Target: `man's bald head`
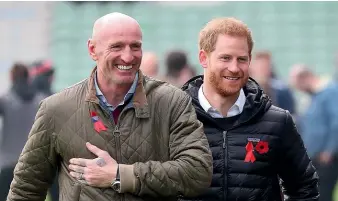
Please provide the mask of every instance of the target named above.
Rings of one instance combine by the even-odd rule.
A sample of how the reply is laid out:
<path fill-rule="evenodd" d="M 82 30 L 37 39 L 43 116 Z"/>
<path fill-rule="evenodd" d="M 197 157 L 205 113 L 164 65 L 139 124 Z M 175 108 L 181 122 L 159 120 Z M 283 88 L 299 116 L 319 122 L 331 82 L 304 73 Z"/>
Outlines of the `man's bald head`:
<path fill-rule="evenodd" d="M 121 27 L 127 28 L 132 30 L 139 29 L 140 34 L 142 35 L 140 26 L 138 22 L 133 18 L 127 15 L 121 13 L 115 12 L 103 16 L 96 20 L 93 27 L 92 38 L 94 40 L 99 40 L 106 31 L 108 29 L 117 29 Z"/>
<path fill-rule="evenodd" d="M 119 86 L 126 85 L 133 83 L 135 76 L 139 69 L 142 58 L 142 34 L 141 29 L 137 21 L 131 17 L 120 13 L 110 13 L 98 19 L 93 26 L 92 38 L 88 40 L 88 51 L 92 59 L 96 62 L 99 82 L 105 79 L 109 87 L 111 83 Z"/>
<path fill-rule="evenodd" d="M 158 60 L 156 54 L 152 52 L 145 52 L 143 55 L 141 66 L 140 68 L 143 73 L 148 76 L 153 77 L 157 76 L 158 72 Z"/>

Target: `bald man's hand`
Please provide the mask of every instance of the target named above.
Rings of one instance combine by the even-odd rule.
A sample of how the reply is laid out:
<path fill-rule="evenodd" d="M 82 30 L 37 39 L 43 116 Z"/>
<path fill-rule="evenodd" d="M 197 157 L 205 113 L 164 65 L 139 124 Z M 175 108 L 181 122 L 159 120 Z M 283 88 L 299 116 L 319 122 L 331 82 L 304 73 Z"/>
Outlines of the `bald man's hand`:
<path fill-rule="evenodd" d="M 97 147 L 87 142 L 86 145 L 89 151 L 99 157 L 94 159 L 74 158 L 70 159 L 70 163 L 69 167 L 70 171 L 70 175 L 81 182 L 94 187 L 98 187 L 102 188 L 111 187 L 112 182 L 116 179 L 117 170 L 118 166 L 117 162 L 105 151 L 100 149 Z"/>

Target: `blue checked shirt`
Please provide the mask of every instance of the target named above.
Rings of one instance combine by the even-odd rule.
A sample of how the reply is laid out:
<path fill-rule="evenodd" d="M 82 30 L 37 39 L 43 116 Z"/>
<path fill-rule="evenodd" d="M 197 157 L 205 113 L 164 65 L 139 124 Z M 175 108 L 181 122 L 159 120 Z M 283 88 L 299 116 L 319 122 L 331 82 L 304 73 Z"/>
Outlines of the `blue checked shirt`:
<path fill-rule="evenodd" d="M 133 96 L 135 92 L 138 80 L 138 73 L 137 71 L 135 78 L 131 87 L 125 96 L 123 101 L 117 106 L 115 107 L 114 107 L 108 103 L 102 92 L 99 88 L 98 84 L 97 83 L 97 72 L 94 78 L 96 91 L 96 95 L 102 104 L 112 112 L 119 106 L 121 106 L 123 105 L 130 100 Z"/>

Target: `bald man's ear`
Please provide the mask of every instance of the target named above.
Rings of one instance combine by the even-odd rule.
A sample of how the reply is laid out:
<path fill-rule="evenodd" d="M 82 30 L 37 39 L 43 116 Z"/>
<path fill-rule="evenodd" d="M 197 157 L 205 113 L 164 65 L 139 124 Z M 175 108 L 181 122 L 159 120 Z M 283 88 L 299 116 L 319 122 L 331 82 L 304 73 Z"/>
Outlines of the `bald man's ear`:
<path fill-rule="evenodd" d="M 96 54 L 94 41 L 91 39 L 89 39 L 87 43 L 88 49 L 88 51 L 91 57 L 94 61 L 98 61 L 96 60 L 98 59 Z"/>

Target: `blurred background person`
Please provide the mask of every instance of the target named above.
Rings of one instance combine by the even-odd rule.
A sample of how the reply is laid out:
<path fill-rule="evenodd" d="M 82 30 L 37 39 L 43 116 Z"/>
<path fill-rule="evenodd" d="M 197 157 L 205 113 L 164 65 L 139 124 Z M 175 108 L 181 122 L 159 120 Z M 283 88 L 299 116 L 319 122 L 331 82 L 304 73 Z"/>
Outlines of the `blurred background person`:
<path fill-rule="evenodd" d="M 318 171 L 319 177 L 320 199 L 322 201 L 332 201 L 334 200 L 333 196 L 334 188 L 338 178 L 338 109 L 337 105 L 338 101 L 338 86 L 337 82 L 330 82 L 323 80 L 309 69 L 305 64 L 296 64 L 291 68 L 290 75 L 290 82 L 294 88 L 311 96 L 311 103 L 301 118 L 300 122 L 302 131 L 302 136 L 309 155 Z"/>
<path fill-rule="evenodd" d="M 150 77 L 154 77 L 155 79 L 158 75 L 159 67 L 158 59 L 155 53 L 153 52 L 147 52 L 143 53 L 143 56 L 140 68 L 143 73 L 144 74 Z"/>
<path fill-rule="evenodd" d="M 189 60 L 187 54 L 182 50 L 172 50 L 167 53 L 165 61 L 165 64 L 167 72 L 166 77 L 166 81 L 167 81 L 172 84 L 179 87 L 183 86 L 183 84 L 191 78 L 192 78 L 195 72 L 189 63 Z"/>
<path fill-rule="evenodd" d="M 288 86 L 282 81 L 277 78 L 276 72 L 274 72 L 272 61 L 271 53 L 267 51 L 260 51 L 255 54 L 251 63 L 250 70 L 250 76 L 255 79 L 271 99 L 273 104 L 281 108 L 289 111 L 293 115 L 295 115 L 296 111 L 294 98 L 292 93 Z"/>
<path fill-rule="evenodd" d="M 3 123 L 0 135 L 0 200 L 5 201 L 7 196 L 13 176 L 13 171 L 18 159 L 25 144 L 37 111 L 39 103 L 43 98 L 43 97 L 37 94 L 35 89 L 29 81 L 29 72 L 26 65 L 19 63 L 15 63 L 11 69 L 10 72 L 11 87 L 7 93 L 0 98 L 0 115 L 3 119 Z"/>
<path fill-rule="evenodd" d="M 53 94 L 52 85 L 54 78 L 54 69 L 52 65 L 52 62 L 48 60 L 41 60 L 34 62 L 31 66 L 30 71 L 30 75 L 32 79 L 32 84 L 38 92 L 39 92 L 47 96 L 49 96 Z"/>
<path fill-rule="evenodd" d="M 333 79 L 338 82 L 338 53 L 335 54 L 334 63 L 334 74 Z"/>

